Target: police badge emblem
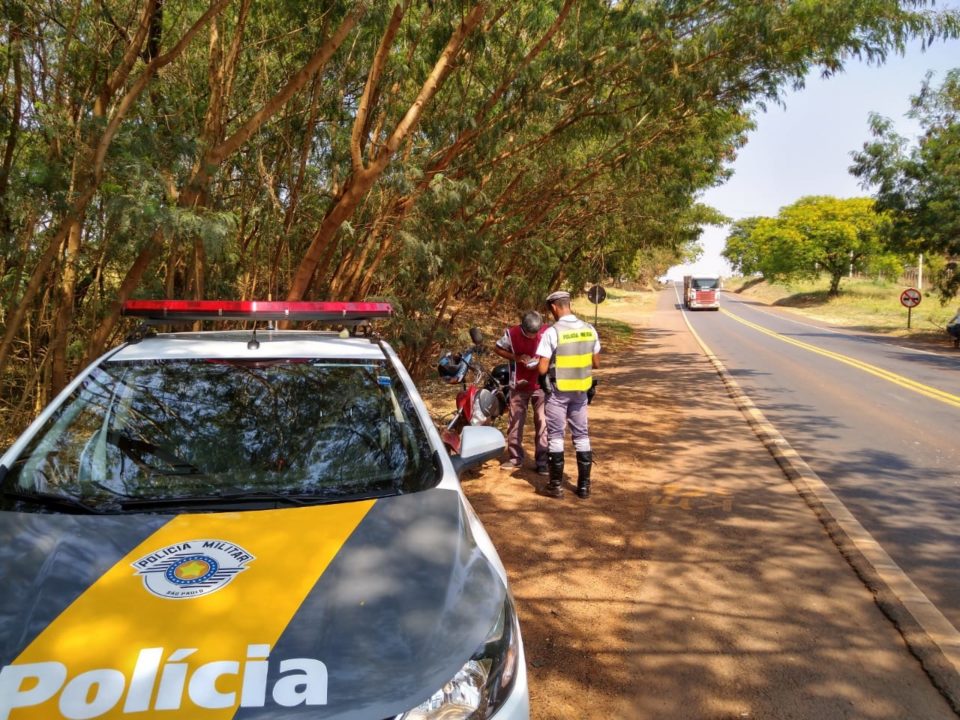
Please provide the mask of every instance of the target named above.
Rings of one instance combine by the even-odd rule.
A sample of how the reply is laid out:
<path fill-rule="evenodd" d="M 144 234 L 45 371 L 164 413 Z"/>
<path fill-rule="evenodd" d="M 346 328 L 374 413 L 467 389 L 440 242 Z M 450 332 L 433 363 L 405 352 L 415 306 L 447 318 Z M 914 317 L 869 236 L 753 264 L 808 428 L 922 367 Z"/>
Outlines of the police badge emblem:
<path fill-rule="evenodd" d="M 142 577 L 145 588 L 153 594 L 166 599 L 191 599 L 212 593 L 224 587 L 246 568 L 247 563 L 255 559 L 253 555 L 233 543 L 214 539 L 200 539 L 187 541 L 158 549 L 132 563 L 137 575 Z"/>

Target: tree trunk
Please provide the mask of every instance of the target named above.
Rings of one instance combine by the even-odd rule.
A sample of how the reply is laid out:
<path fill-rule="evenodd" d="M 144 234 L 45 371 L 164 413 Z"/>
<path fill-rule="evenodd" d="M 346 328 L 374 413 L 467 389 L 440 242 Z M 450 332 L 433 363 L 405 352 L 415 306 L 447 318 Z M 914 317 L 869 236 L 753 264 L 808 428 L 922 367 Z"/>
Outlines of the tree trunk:
<path fill-rule="evenodd" d="M 80 222 L 73 222 L 69 228 L 59 289 L 61 298 L 58 311 L 55 316 L 53 338 L 48 351 L 51 356 L 51 392 L 56 395 L 66 384 L 68 375 L 67 358 L 67 347 L 70 328 L 74 314 L 78 258 L 81 240 L 82 227 Z"/>
<path fill-rule="evenodd" d="M 53 233 L 48 247 L 34 271 L 17 308 L 9 320 L 4 337 L 0 344 L 0 374 L 2 374 L 13 340 L 20 331 L 28 307 L 32 304 L 42 280 L 66 239 L 77 225 L 81 234 L 86 211 L 102 180 L 103 168 L 107 152 L 123 120 L 139 96 L 159 70 L 177 58 L 200 28 L 228 4 L 230 0 L 217 0 L 180 39 L 172 50 L 152 60 L 129 89 L 118 102 L 106 122 L 106 126 L 98 137 L 91 138 L 88 147 L 93 148 L 89 167 L 77 189 L 76 196 L 58 229 Z M 122 60 L 99 93 L 94 104 L 93 115 L 105 119 L 109 102 L 127 80 L 149 30 L 150 20 L 156 7 L 155 0 L 147 0 L 135 37 L 128 44 Z"/>
<path fill-rule="evenodd" d="M 385 238 L 381 243 L 376 256 L 364 273 L 359 277 L 359 282 L 355 284 L 350 300 L 360 300 L 365 298 L 369 295 L 370 289 L 375 278 L 377 271 L 388 255 L 393 242 L 393 234 Z"/>
<path fill-rule="evenodd" d="M 430 327 L 423 337 L 419 347 L 416 351 L 416 354 L 409 357 L 405 362 L 409 361 L 411 372 L 416 372 L 418 367 L 423 363 L 427 353 L 432 346 L 434 338 L 451 299 L 452 299 L 456 285 L 456 279 L 451 279 L 447 283 L 437 311 Z"/>
<path fill-rule="evenodd" d="M 21 101 L 23 90 L 20 42 L 22 31 L 18 24 L 11 22 L 9 32 L 9 52 L 14 78 L 13 94 L 10 99 L 11 109 L 9 129 L 0 166 L 0 253 L 5 259 L 12 248 L 7 243 L 13 234 L 12 220 L 7 199 L 10 174 L 19 135 L 21 114 Z M 1 271 L 4 264 L 0 264 Z"/>
<path fill-rule="evenodd" d="M 335 235 L 344 222 L 350 218 L 362 199 L 386 168 L 397 149 L 417 125 L 424 108 L 439 90 L 461 50 L 466 39 L 478 25 L 486 9 L 486 1 L 477 3 L 453 33 L 422 87 L 417 97 L 391 135 L 368 166 L 363 163 L 361 130 L 364 125 L 368 109 L 365 105 L 355 120 L 351 140 L 351 152 L 354 168 L 345 185 L 344 190 L 324 217 L 298 267 L 287 295 L 287 300 L 293 301 L 302 299 L 309 288 L 320 261 L 327 256 Z M 379 77 L 375 72 L 378 65 L 374 62 L 363 97 L 369 98 Z M 380 59 L 385 42 L 377 52 Z M 388 28 L 385 39 L 392 31 Z"/>
<path fill-rule="evenodd" d="M 88 342 L 85 362 L 90 363 L 102 354 L 118 322 L 122 305 L 139 285 L 148 268 L 161 249 L 163 237 L 162 231 L 158 229 L 153 234 L 148 242 L 144 244 L 133 264 L 122 281 L 115 300 L 111 305 Z"/>
<path fill-rule="evenodd" d="M 838 270 L 831 270 L 831 275 L 830 286 L 828 294 L 831 297 L 837 297 L 839 294 L 839 286 L 844 273 L 843 269 Z"/>
<path fill-rule="evenodd" d="M 449 145 L 438 154 L 412 191 L 397 200 L 388 216 L 381 215 L 377 221 L 381 226 L 388 222 L 394 228 L 399 228 L 407 215 L 430 186 L 430 182 L 437 174 L 445 171 L 455 159 L 469 148 L 481 135 L 483 125 L 492 110 L 511 86 L 522 71 L 530 66 L 534 59 L 544 51 L 565 21 L 577 0 L 565 0 L 564 4 L 553 23 L 534 46 L 515 67 L 505 74 L 500 84 L 490 95 L 482 107 L 474 115 L 470 124 L 471 129 L 462 131 Z M 394 232 L 376 233 L 383 236 L 380 248 L 364 274 L 360 277 L 363 266 L 357 266 L 344 286 L 350 288 L 350 296 L 353 300 L 366 297 L 375 275 L 393 243 Z M 502 196 L 507 196 L 526 172 L 522 172 L 516 176 Z M 362 259 L 364 264 L 372 248 L 366 247 Z"/>
<path fill-rule="evenodd" d="M 214 170 L 228 157 L 236 151 L 300 89 L 325 65 L 347 37 L 363 13 L 362 5 L 347 16 L 331 37 L 317 50 L 300 70 L 292 75 L 284 86 L 259 110 L 252 115 L 235 133 L 204 155 L 204 160 L 197 165 L 183 192 L 177 193 L 177 201 L 181 208 L 196 200 L 197 189 L 205 187 Z M 95 357 L 101 354 L 119 319 L 122 304 L 135 290 L 154 257 L 162 245 L 163 240 L 158 230 L 141 251 L 124 280 L 115 302 L 96 330 L 88 347 L 87 358 Z M 171 275 L 168 272 L 168 290 Z"/>
<path fill-rule="evenodd" d="M 8 318 L 6 330 L 0 344 L 0 375 L 2 375 L 12 346 L 13 340 L 20 331 L 28 310 L 32 304 L 42 286 L 47 273 L 60 252 L 66 239 L 72 223 L 68 221 L 61 224 L 60 228 L 51 238 L 46 249 L 35 267 L 20 299 L 16 307 Z M 74 211 L 84 212 L 94 192 L 90 189 L 87 194 L 77 200 L 74 206 Z"/>

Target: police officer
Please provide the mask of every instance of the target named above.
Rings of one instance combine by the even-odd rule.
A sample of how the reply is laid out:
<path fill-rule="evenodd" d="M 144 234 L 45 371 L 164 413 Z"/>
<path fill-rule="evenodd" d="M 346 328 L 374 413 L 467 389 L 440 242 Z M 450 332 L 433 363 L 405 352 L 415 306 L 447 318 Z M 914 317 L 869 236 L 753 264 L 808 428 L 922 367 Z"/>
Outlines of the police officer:
<path fill-rule="evenodd" d="M 570 294 L 565 291 L 556 291 L 547 296 L 546 302 L 555 322 L 544 334 L 537 349 L 541 379 L 549 393 L 546 402 L 549 480 L 545 492 L 552 497 L 563 497 L 564 443 L 565 428 L 569 426 L 576 454 L 578 471 L 577 494 L 581 499 L 590 497 L 591 471 L 593 459 L 588 430 L 587 406 L 588 402 L 587 392 L 593 385 L 592 370 L 599 367 L 600 342 L 594 326 L 578 319 L 571 311 Z"/>

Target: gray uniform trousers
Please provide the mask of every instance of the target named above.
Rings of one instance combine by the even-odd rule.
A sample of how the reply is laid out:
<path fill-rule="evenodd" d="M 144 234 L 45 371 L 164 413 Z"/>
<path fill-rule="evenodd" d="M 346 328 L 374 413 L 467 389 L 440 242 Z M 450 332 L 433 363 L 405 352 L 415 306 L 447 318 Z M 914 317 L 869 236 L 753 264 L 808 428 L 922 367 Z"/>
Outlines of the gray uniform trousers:
<path fill-rule="evenodd" d="M 588 409 L 587 396 L 585 392 L 565 392 L 555 391 L 546 398 L 546 418 L 549 453 L 563 452 L 565 429 L 569 426 L 575 450 L 579 452 L 591 451 L 590 439 L 588 433 Z"/>

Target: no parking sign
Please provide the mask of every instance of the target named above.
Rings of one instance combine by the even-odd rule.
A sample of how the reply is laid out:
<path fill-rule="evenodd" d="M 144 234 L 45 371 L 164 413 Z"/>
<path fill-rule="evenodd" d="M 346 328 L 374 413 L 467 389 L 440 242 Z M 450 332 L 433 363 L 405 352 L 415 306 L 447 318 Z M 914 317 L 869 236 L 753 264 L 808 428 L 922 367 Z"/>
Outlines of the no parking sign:
<path fill-rule="evenodd" d="M 900 298 L 900 303 L 908 309 L 908 321 L 907 328 L 911 329 L 911 324 L 912 308 L 920 304 L 922 297 L 920 291 L 914 288 L 908 288 L 901 293 Z"/>
<path fill-rule="evenodd" d="M 920 291 L 914 288 L 908 288 L 902 292 L 900 296 L 900 300 L 901 304 L 909 309 L 915 307 L 920 304 L 922 297 Z"/>

